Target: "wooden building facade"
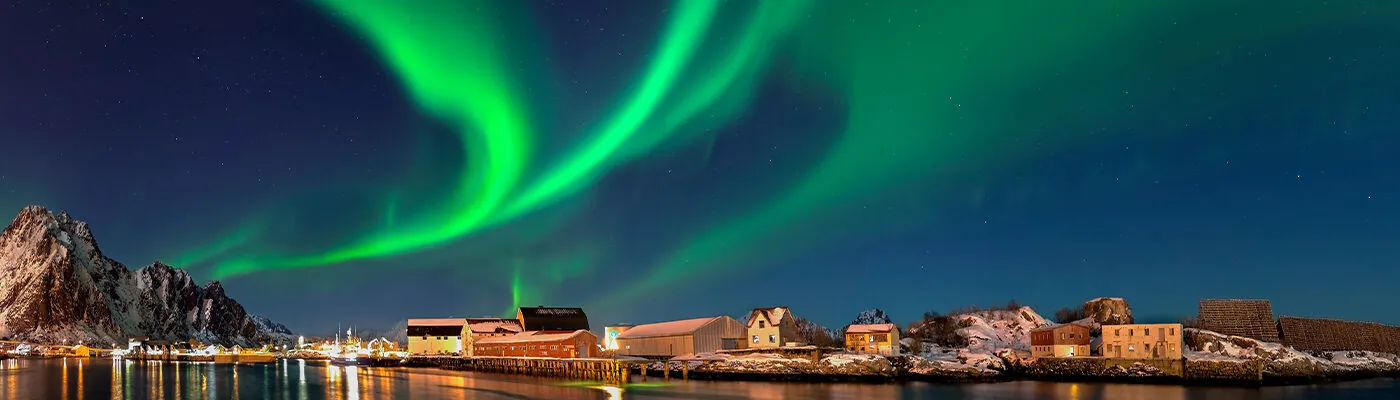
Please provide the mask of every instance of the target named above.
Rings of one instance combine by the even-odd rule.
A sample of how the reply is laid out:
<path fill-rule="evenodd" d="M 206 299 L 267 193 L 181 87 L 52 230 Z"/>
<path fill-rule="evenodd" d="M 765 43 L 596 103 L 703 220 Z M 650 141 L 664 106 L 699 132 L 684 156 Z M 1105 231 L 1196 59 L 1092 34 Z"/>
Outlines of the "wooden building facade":
<path fill-rule="evenodd" d="M 744 340 L 747 330 L 744 324 L 728 316 L 702 318 L 638 325 L 621 332 L 616 338 L 617 354 L 640 357 L 667 359 L 681 355 L 699 353 L 711 353 L 721 350 L 731 350 L 739 348 Z"/>
<path fill-rule="evenodd" d="M 537 357 L 560 358 L 589 358 L 598 356 L 597 336 L 586 330 L 577 330 L 569 333 L 546 333 L 535 331 L 529 331 L 509 336 L 484 338 L 475 341 L 473 352 L 476 357 Z"/>
<path fill-rule="evenodd" d="M 1037 358 L 1060 357 L 1077 357 L 1090 356 L 1090 328 L 1073 323 L 1036 329 L 1031 331 L 1031 348 L 1032 356 Z"/>

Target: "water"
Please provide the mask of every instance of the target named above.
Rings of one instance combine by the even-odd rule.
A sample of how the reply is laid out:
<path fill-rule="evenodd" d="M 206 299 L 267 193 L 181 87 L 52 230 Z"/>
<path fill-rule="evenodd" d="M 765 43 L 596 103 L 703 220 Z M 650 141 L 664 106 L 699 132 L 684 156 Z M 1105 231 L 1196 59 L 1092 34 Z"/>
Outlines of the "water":
<path fill-rule="evenodd" d="M 211 363 L 145 362 L 95 358 L 87 359 L 17 359 L 0 361 L 0 399 L 476 399 L 853 399 L 1052 399 L 1056 400 L 1125 399 L 1218 399 L 1222 400 L 1325 399 L 1400 399 L 1400 380 L 1384 379 L 1336 384 L 1255 389 L 1239 388 L 1213 388 L 1112 384 L 1084 384 L 1031 382 L 956 385 L 910 384 L 820 384 L 764 382 L 662 382 L 657 378 L 620 388 L 593 383 L 486 373 L 457 372 L 418 368 L 377 368 L 329 366 L 323 362 L 281 361 L 275 364 L 247 365 L 216 365 Z"/>

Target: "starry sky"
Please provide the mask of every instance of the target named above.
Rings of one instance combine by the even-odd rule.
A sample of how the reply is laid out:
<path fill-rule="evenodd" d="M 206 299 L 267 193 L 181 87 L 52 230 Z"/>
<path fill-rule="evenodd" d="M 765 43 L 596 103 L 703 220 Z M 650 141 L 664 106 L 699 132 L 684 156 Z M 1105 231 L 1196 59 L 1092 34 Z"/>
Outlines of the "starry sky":
<path fill-rule="evenodd" d="M 595 326 L 742 313 L 756 306 L 789 305 L 800 316 L 838 328 L 864 309 L 880 308 L 906 323 L 927 311 L 1019 301 L 1044 313 L 1098 296 L 1126 297 L 1141 320 L 1170 320 L 1194 313 L 1197 298 L 1270 298 L 1278 314 L 1400 323 L 1394 292 L 1400 217 L 1400 3 L 1389 1 L 1032 1 L 604 1 L 592 2 L 421 0 L 54 2 L 11 0 L 0 9 L 0 211 L 38 203 L 90 222 L 105 254 L 135 268 L 159 260 L 187 269 L 201 282 L 217 279 L 246 307 L 305 333 L 330 333 L 338 323 L 384 328 L 403 318 L 501 315 L 517 305 L 585 306 Z"/>

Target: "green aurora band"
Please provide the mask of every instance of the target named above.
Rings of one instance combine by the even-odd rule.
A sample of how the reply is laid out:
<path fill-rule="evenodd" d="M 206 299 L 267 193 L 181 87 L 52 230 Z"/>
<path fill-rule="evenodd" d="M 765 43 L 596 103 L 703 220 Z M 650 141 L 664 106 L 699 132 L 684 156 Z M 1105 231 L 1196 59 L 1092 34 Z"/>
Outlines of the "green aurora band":
<path fill-rule="evenodd" d="M 665 147 L 686 145 L 742 115 L 778 53 L 798 70 L 800 84 L 828 91 L 844 101 L 844 123 L 833 127 L 835 142 L 808 171 L 760 205 L 682 241 L 642 277 L 603 301 L 611 302 L 655 292 L 687 280 L 755 267 L 823 239 L 816 225 L 858 227 L 869 223 L 859 205 L 906 197 L 922 204 L 914 209 L 932 214 L 945 183 L 972 169 L 986 168 L 1074 141 L 1128 118 L 1122 101 L 1134 88 L 1106 87 L 1097 81 L 1130 81 L 1152 69 L 1142 41 L 1176 34 L 1162 21 L 1199 21 L 1203 16 L 1242 10 L 1264 15 L 1253 31 L 1217 32 L 1227 40 L 1252 40 L 1332 19 L 1294 12 L 1298 5 L 1261 10 L 1244 2 L 1090 0 L 1070 5 L 1029 0 L 970 2 L 911 0 L 860 2 L 791 0 L 754 2 L 676 1 L 652 53 L 614 108 L 560 155 L 539 152 L 541 113 L 530 105 L 522 82 L 546 81 L 508 66 L 543 62 L 521 58 L 521 45 L 509 39 L 537 27 L 506 9 L 516 2 L 440 0 L 319 0 L 316 5 L 362 35 L 399 80 L 420 111 L 455 129 L 465 159 L 449 194 L 433 210 L 402 210 L 396 195 L 384 200 L 383 228 L 324 251 L 307 254 L 245 254 L 223 257 L 256 234 L 249 226 L 177 259 L 190 265 L 212 262 L 216 280 L 270 269 L 304 268 L 401 255 L 442 245 L 518 219 L 576 195 L 612 169 Z M 586 275 L 597 254 L 533 264 L 516 259 L 507 268 L 513 306 L 540 300 L 544 292 L 527 285 L 559 285 L 566 277 Z M 1202 114 L 1224 106 L 1228 99 L 1204 99 L 1192 106 Z M 531 268 L 548 268 L 553 279 L 525 282 Z M 932 217 L 920 214 L 887 223 L 926 223 Z M 1179 68 L 1206 68 L 1200 60 L 1179 60 Z M 1062 99 L 1066 90 L 1075 90 L 1072 103 Z"/>

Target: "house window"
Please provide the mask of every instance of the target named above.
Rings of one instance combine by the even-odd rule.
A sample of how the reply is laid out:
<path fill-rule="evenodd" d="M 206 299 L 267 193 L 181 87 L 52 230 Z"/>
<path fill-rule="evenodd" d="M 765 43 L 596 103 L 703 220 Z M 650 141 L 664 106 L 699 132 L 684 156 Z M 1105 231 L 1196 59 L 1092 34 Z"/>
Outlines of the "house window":
<path fill-rule="evenodd" d="M 759 327 L 760 329 L 765 328 L 765 321 L 760 320 L 759 322 L 758 320 Z"/>
<path fill-rule="evenodd" d="M 1150 336 L 1150 328 L 1144 328 L 1144 336 Z"/>
<path fill-rule="evenodd" d="M 1176 351 L 1175 345 L 1174 344 L 1170 344 L 1172 345 L 1169 345 L 1169 350 L 1172 351 Z"/>
<path fill-rule="evenodd" d="M 558 350 L 558 346 L 556 345 L 552 345 L 551 347 L 550 345 L 550 350 Z"/>
<path fill-rule="evenodd" d="M 1129 335 L 1130 337 L 1134 336 L 1134 331 L 1133 329 L 1129 329 Z"/>
<path fill-rule="evenodd" d="M 772 343 L 776 343 L 776 335 L 769 335 L 769 342 Z"/>
<path fill-rule="evenodd" d="M 1114 336 L 1120 336 L 1120 330 L 1122 329 L 1115 329 L 1114 334 Z"/>
<path fill-rule="evenodd" d="M 1176 335 L 1174 327 L 1169 329 L 1169 334 L 1172 335 Z"/>
<path fill-rule="evenodd" d="M 759 336 L 757 335 L 753 335 L 752 338 L 752 343 L 759 343 Z"/>
<path fill-rule="evenodd" d="M 1128 346 L 1128 350 L 1131 352 L 1134 351 L 1134 346 L 1133 344 L 1129 344 Z"/>

